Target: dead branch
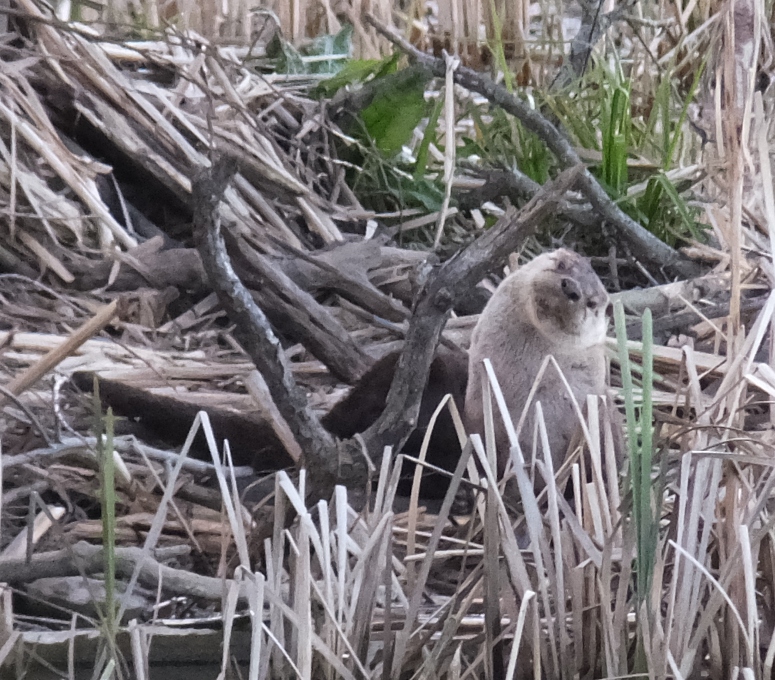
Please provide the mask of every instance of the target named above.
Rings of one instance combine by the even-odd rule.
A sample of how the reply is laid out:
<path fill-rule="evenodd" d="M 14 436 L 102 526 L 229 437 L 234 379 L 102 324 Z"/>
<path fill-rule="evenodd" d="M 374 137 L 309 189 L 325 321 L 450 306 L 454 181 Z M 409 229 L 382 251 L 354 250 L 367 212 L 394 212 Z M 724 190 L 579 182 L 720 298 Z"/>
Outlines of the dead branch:
<path fill-rule="evenodd" d="M 614 22 L 620 19 L 629 8 L 626 2 L 624 7 L 617 7 L 609 13 L 602 14 L 602 2 L 594 0 L 580 2 L 581 12 L 581 25 L 571 44 L 569 54 L 551 85 L 551 90 L 561 90 L 567 87 L 575 80 L 581 77 L 586 69 L 592 50 L 603 34 Z"/>
<path fill-rule="evenodd" d="M 266 316 L 238 278 L 232 266 L 221 234 L 218 207 L 225 190 L 236 171 L 236 162 L 218 159 L 210 169 L 199 169 L 193 180 L 194 219 L 193 224 L 194 235 L 205 269 L 222 305 L 236 324 L 235 337 L 263 376 L 279 411 L 288 424 L 296 440 L 304 452 L 311 488 L 317 493 L 326 493 L 340 478 L 339 451 L 334 440 L 308 407 L 305 396 L 296 384 L 281 345 L 273 331 Z M 354 458 L 355 475 L 365 480 L 365 460 L 360 465 Z"/>
<path fill-rule="evenodd" d="M 313 276 L 303 277 L 300 285 L 263 256 L 247 246 L 242 239 L 234 239 L 230 251 L 241 256 L 246 265 L 238 268 L 242 279 L 253 289 L 260 305 L 275 326 L 306 347 L 329 368 L 332 373 L 351 385 L 371 366 L 372 360 L 352 339 L 338 321 L 303 288 L 313 288 Z M 119 291 L 135 290 L 146 285 L 162 291 L 170 286 L 188 292 L 202 292 L 207 285 L 206 276 L 198 250 L 191 248 L 162 249 L 164 244 L 160 237 L 156 237 L 119 256 L 122 264 L 119 273 L 111 283 L 111 289 Z M 107 285 L 110 279 L 114 262 L 107 260 L 95 263 L 85 260 L 78 278 L 78 287 L 85 290 Z M 385 310 L 388 297 L 374 289 L 370 294 L 354 295 L 358 299 L 381 303 L 380 308 Z M 341 286 L 352 291 L 358 282 L 352 281 L 349 286 L 343 277 Z M 328 281 L 335 281 L 334 276 L 328 275 Z M 371 287 L 368 281 L 361 288 Z"/>
<path fill-rule="evenodd" d="M 396 299 L 408 304 L 412 303 L 417 287 L 415 279 L 417 270 L 430 259 L 436 260 L 435 254 L 385 245 L 380 239 L 375 239 L 337 244 L 334 248 L 314 252 L 295 259 L 281 257 L 275 261 L 292 279 L 309 292 L 330 290 L 386 319 L 398 321 L 408 318 L 407 310 Z M 362 281 L 365 288 L 367 282 L 376 289 L 379 298 L 364 288 L 355 289 Z M 333 272 L 339 273 L 335 278 Z"/>
<path fill-rule="evenodd" d="M 690 332 L 690 327 L 703 321 L 717 319 L 729 316 L 730 312 L 730 300 L 719 302 L 711 307 L 704 306 L 699 310 L 688 309 L 682 312 L 668 314 L 654 319 L 652 327 L 653 335 L 657 338 L 679 332 Z M 765 306 L 767 299 L 766 295 L 756 298 L 743 300 L 740 307 L 740 314 L 749 314 L 760 311 Z M 628 340 L 642 340 L 642 322 L 638 320 L 627 323 Z"/>
<path fill-rule="evenodd" d="M 601 218 L 609 222 L 621 236 L 636 257 L 644 261 L 686 277 L 697 276 L 698 266 L 669 246 L 623 212 L 610 198 L 594 177 L 586 169 L 577 182 L 578 189 L 583 192 Z M 468 68 L 461 66 L 454 71 L 454 82 L 467 89 L 478 93 L 520 120 L 527 128 L 545 142 L 563 168 L 570 168 L 581 164 L 581 160 L 572 145 L 552 123 L 502 86 Z M 365 18 L 380 34 L 416 61 L 429 67 L 437 77 L 444 77 L 446 70 L 445 62 L 422 52 L 370 14 L 366 14 Z"/>
<path fill-rule="evenodd" d="M 334 317 L 308 293 L 304 291 L 290 278 L 264 256 L 249 248 L 243 240 L 237 239 L 231 251 L 240 255 L 239 260 L 248 264 L 241 268 L 235 263 L 245 283 L 256 289 L 257 301 L 277 327 L 287 328 L 294 339 L 302 343 L 338 377 L 351 384 L 356 382 L 371 365 L 372 361 Z"/>
<path fill-rule="evenodd" d="M 115 264 L 113 260 L 92 261 L 82 257 L 81 262 L 75 261 L 70 265 L 78 274 L 74 287 L 83 290 L 91 290 L 109 285 L 112 291 L 133 291 L 146 286 L 161 290 L 171 286 L 183 290 L 196 293 L 204 290 L 207 284 L 206 278 L 198 252 L 192 248 L 181 248 L 165 249 L 163 238 L 157 236 L 124 253 L 115 253 L 122 263 L 118 273 L 111 281 L 112 270 Z"/>
<path fill-rule="evenodd" d="M 51 446 L 31 450 L 20 454 L 3 456 L 3 469 L 8 470 L 29 465 L 47 467 L 62 459 L 74 460 L 88 468 L 97 469 L 96 451 L 96 439 L 92 437 L 69 437 Z M 139 442 L 133 435 L 127 436 L 115 436 L 114 441 L 114 449 L 121 454 L 137 454 L 141 452 L 151 459 L 166 463 L 177 462 L 180 456 L 177 452 L 160 449 Z M 215 472 L 214 464 L 188 457 L 183 461 L 181 469 L 192 474 L 211 475 Z M 252 467 L 233 467 L 236 478 L 251 476 L 254 472 Z"/>
<path fill-rule="evenodd" d="M 380 291 L 367 277 L 369 261 L 380 258 L 380 245 L 372 241 L 367 241 L 341 245 L 332 250 L 311 254 L 306 253 L 277 238 L 270 236 L 271 240 L 280 247 L 288 251 L 292 256 L 278 261 L 284 272 L 309 293 L 316 290 L 329 290 L 337 293 L 350 302 L 391 321 L 402 321 L 409 317 L 409 312 L 401 303 Z"/>
<path fill-rule="evenodd" d="M 480 188 L 460 193 L 457 197 L 457 205 L 460 210 L 470 210 L 478 207 L 488 201 L 494 201 L 500 198 L 505 197 L 515 204 L 525 199 L 529 200 L 541 189 L 541 185 L 516 169 L 508 170 L 495 170 L 485 171 L 469 163 L 460 163 L 470 172 L 483 179 L 484 183 Z M 566 219 L 584 228 L 595 228 L 599 226 L 599 219 L 590 208 L 588 202 L 576 203 L 564 199 L 558 206 L 558 213 Z"/>
<path fill-rule="evenodd" d="M 178 558 L 190 552 L 189 546 L 171 546 L 156 549 L 153 555 L 145 555 L 143 548 L 131 547 L 115 547 L 116 573 L 118 577 L 131 578 L 137 563 L 142 562 L 138 582 L 150 589 L 157 589 L 161 583 L 162 592 L 169 595 L 180 595 L 211 601 L 220 601 L 228 584 L 221 579 L 198 575 L 186 570 L 173 568 L 163 564 L 161 560 Z M 0 578 L 6 583 L 16 584 L 27 583 L 43 578 L 77 576 L 83 573 L 89 574 L 98 573 L 104 570 L 103 547 L 80 541 L 71 547 L 55 551 L 33 554 L 29 561 L 25 557 L 0 559 Z M 243 602 L 248 601 L 243 591 L 241 598 Z"/>

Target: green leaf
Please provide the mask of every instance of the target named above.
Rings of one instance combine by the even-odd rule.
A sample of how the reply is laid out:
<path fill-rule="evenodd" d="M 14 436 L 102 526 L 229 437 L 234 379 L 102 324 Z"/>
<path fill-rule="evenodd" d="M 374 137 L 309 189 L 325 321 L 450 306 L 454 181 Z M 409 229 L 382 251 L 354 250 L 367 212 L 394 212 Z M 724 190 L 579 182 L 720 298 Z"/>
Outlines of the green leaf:
<path fill-rule="evenodd" d="M 677 212 L 681 224 L 688 233 L 695 239 L 701 241 L 706 237 L 703 231 L 703 227 L 707 228 L 707 225 L 701 225 L 695 220 L 689 207 L 684 199 L 673 184 L 664 174 L 660 173 L 657 177 L 657 180 L 663 188 L 664 193 L 670 202 L 670 206 Z"/>
<path fill-rule="evenodd" d="M 322 81 L 316 86 L 312 92 L 312 96 L 317 98 L 322 97 L 330 97 L 343 87 L 357 83 L 363 82 L 371 76 L 378 72 L 383 63 L 383 60 L 348 60 L 344 64 L 334 76 Z"/>
<path fill-rule="evenodd" d="M 353 26 L 349 24 L 345 24 L 333 39 L 333 45 L 334 53 L 339 54 L 348 54 L 348 57 L 352 52 L 352 44 Z"/>
<path fill-rule="evenodd" d="M 322 81 L 312 91 L 312 97 L 330 97 L 343 87 L 365 82 L 372 78 L 376 80 L 396 72 L 400 58 L 400 53 L 395 53 L 380 60 L 346 60 L 341 66 L 336 74 L 332 77 Z"/>
<path fill-rule="evenodd" d="M 337 73 L 352 53 L 352 41 L 353 27 L 347 23 L 336 35 L 329 35 L 319 36 L 301 50 L 302 55 L 306 57 L 337 56 L 337 59 L 318 61 L 320 60 L 304 60 L 307 73 Z"/>
<path fill-rule="evenodd" d="M 423 138 L 419 146 L 417 153 L 417 157 L 414 175 L 415 180 L 421 180 L 426 171 L 428 162 L 430 142 L 435 138 L 436 128 L 440 114 L 444 106 L 443 98 L 439 97 L 431 112 L 428 123 L 424 132 Z"/>
<path fill-rule="evenodd" d="M 608 187 L 614 198 L 621 196 L 626 187 L 628 179 L 627 159 L 629 145 L 630 119 L 629 90 L 619 85 L 614 88 L 608 103 L 608 115 L 603 118 L 603 126 L 601 180 Z"/>
<path fill-rule="evenodd" d="M 361 118 L 369 135 L 373 140 L 378 149 L 389 155 L 396 154 L 410 138 L 415 128 L 426 113 L 428 105 L 424 98 L 425 86 L 425 78 L 417 77 L 399 84 L 395 82 L 386 82 L 385 87 L 378 91 L 370 105 L 361 112 Z"/>
<path fill-rule="evenodd" d="M 305 66 L 300 54 L 291 44 L 281 38 L 278 32 L 267 45 L 266 50 L 266 56 L 275 60 L 275 69 L 278 73 L 287 74 L 302 74 L 306 72 Z"/>
<path fill-rule="evenodd" d="M 309 43 L 301 48 L 301 54 L 305 56 L 350 55 L 352 50 L 352 40 L 353 28 L 350 24 L 346 24 L 342 28 L 336 35 L 324 35 L 316 37 Z"/>
<path fill-rule="evenodd" d="M 424 207 L 429 212 L 435 212 L 441 209 L 444 196 L 444 192 L 437 186 L 424 180 L 413 183 L 412 188 L 408 188 L 403 191 L 404 198 L 408 198 L 412 199 Z"/>
<path fill-rule="evenodd" d="M 545 184 L 549 178 L 549 172 L 552 162 L 552 156 L 544 142 L 534 134 L 525 130 L 521 123 L 515 121 L 514 124 L 521 154 L 518 165 L 519 169 L 526 175 L 541 185 Z"/>
<path fill-rule="evenodd" d="M 459 146 L 456 154 L 458 158 L 468 158 L 475 155 L 477 156 L 481 156 L 485 154 L 483 147 L 475 140 L 464 136 L 462 139 L 462 146 Z"/>

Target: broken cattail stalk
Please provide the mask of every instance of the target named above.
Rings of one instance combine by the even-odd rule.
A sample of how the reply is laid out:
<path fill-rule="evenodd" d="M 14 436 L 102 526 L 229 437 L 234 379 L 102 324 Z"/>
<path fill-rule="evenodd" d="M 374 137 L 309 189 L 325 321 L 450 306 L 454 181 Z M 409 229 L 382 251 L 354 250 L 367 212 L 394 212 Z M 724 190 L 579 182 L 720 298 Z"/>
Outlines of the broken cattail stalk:
<path fill-rule="evenodd" d="M 77 329 L 60 345 L 52 349 L 38 361 L 11 381 L 6 387 L 7 392 L 17 396 L 33 385 L 42 377 L 75 351 L 88 340 L 107 326 L 116 316 L 119 310 L 119 300 L 115 300 L 98 311 L 96 315 L 90 319 Z M 0 395 L 0 406 L 8 399 L 4 395 Z"/>

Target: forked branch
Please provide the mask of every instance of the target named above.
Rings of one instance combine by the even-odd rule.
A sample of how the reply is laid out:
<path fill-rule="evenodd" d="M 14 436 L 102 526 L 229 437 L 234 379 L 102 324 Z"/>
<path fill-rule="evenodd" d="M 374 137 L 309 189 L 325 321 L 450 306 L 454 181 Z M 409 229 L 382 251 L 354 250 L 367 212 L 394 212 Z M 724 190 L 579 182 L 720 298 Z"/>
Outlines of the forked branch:
<path fill-rule="evenodd" d="M 218 203 L 236 169 L 234 161 L 215 161 L 212 169 L 199 172 L 193 180 L 194 210 L 194 234 L 209 278 L 222 304 L 236 325 L 235 336 L 263 376 L 276 405 L 303 451 L 313 497 L 327 496 L 335 482 L 361 486 L 367 479 L 367 467 L 359 443 L 352 440 L 337 443 L 308 407 L 303 393 L 296 384 L 281 346 L 266 317 L 234 272 L 220 232 Z M 410 322 L 403 349 L 382 416 L 362 435 L 367 451 L 377 461 L 387 445 L 399 449 L 414 429 L 425 384 L 442 331 L 455 301 L 522 245 L 556 207 L 566 191 L 573 187 L 583 172 L 581 165 L 562 173 L 554 182 L 546 186 L 520 211 L 510 208 L 497 224 L 427 277 Z"/>

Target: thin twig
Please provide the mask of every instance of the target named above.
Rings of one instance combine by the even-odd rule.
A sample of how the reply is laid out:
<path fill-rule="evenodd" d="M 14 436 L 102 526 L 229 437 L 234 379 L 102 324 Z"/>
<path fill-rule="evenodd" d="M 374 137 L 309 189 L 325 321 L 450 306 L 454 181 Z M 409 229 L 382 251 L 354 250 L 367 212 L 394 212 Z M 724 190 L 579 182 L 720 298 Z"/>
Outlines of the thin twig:
<path fill-rule="evenodd" d="M 46 432 L 39 420 L 25 403 L 21 401 L 20 397 L 18 395 L 4 387 L 0 386 L 0 394 L 4 395 L 9 400 L 13 401 L 27 416 L 33 425 L 38 431 L 40 435 L 48 446 L 51 446 L 53 443 Z"/>

